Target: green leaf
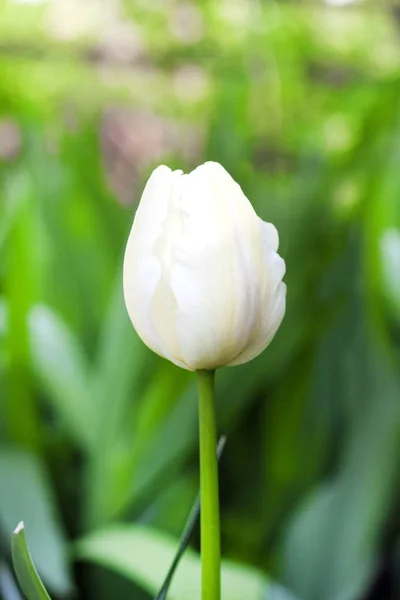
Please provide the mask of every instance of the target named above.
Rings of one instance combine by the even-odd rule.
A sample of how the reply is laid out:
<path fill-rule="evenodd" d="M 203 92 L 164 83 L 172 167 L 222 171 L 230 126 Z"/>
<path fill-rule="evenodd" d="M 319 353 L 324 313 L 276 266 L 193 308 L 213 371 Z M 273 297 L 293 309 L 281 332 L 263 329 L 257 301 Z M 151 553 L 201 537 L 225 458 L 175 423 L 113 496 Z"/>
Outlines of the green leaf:
<path fill-rule="evenodd" d="M 385 231 L 382 236 L 380 242 L 382 270 L 382 283 L 383 291 L 388 300 L 396 318 L 400 321 L 400 231 L 393 227 Z"/>
<path fill-rule="evenodd" d="M 67 428 L 69 432 L 82 447 L 89 448 L 92 444 L 94 435 L 93 428 L 88 426 L 94 417 L 94 408 L 91 403 L 92 399 L 90 392 L 89 370 L 88 365 L 80 344 L 66 324 L 47 306 L 35 306 L 29 316 L 29 323 L 31 354 L 34 372 L 48 393 L 48 398 L 53 408 Z"/>
<path fill-rule="evenodd" d="M 344 376 L 337 378 L 344 385 L 343 393 L 354 406 L 355 398 L 363 400 L 363 412 L 359 406 L 353 421 L 349 419 L 350 427 L 337 474 L 310 494 L 305 503 L 298 508 L 288 526 L 285 539 L 284 552 L 286 582 L 301 597 L 311 600 L 354 600 L 360 597 L 375 574 L 379 561 L 379 550 L 384 523 L 395 496 L 394 487 L 398 468 L 400 419 L 400 406 L 399 401 L 400 387 L 397 375 L 383 361 L 383 357 L 375 350 L 370 357 L 361 348 L 357 358 L 361 360 L 358 368 L 346 357 L 347 380 Z M 360 385 L 360 390 L 355 394 L 355 385 Z M 352 375 L 363 372 L 363 378 Z M 364 368 L 360 369 L 363 360 Z"/>
<path fill-rule="evenodd" d="M 124 300 L 122 284 L 122 275 L 118 270 L 118 275 L 114 284 L 108 308 L 105 317 L 102 321 L 97 352 L 97 359 L 94 366 L 93 381 L 95 402 L 99 409 L 99 431 L 101 435 L 106 435 L 110 438 L 120 435 L 122 426 L 126 423 L 127 414 L 133 402 L 137 401 L 144 370 L 148 361 L 154 357 L 136 333 L 129 319 Z M 97 440 L 97 446 L 102 450 L 105 444 L 103 440 Z M 114 402 L 109 402 L 111 394 Z"/>
<path fill-rule="evenodd" d="M 21 588 L 28 600 L 51 600 L 38 574 L 34 564 L 27 544 L 23 522 L 21 522 L 14 531 L 11 544 L 13 564 Z"/>
<path fill-rule="evenodd" d="M 177 540 L 157 531 L 138 525 L 116 525 L 97 532 L 83 539 L 77 544 L 76 551 L 78 558 L 91 561 L 113 570 L 140 585 L 149 593 L 155 595 L 159 589 L 174 558 L 178 544 Z M 290 600 L 291 594 L 279 586 L 270 583 L 268 577 L 256 569 L 230 561 L 222 561 L 222 596 L 224 600 Z M 201 600 L 201 567 L 200 556 L 189 548 L 182 558 L 170 588 L 168 600 Z"/>
<path fill-rule="evenodd" d="M 91 422 L 91 429 L 95 431 L 93 452 L 91 458 L 88 509 L 88 521 L 91 526 L 102 524 L 115 514 L 129 497 L 132 475 L 131 468 L 125 476 L 125 465 L 127 453 L 125 449 L 123 436 L 132 406 L 135 407 L 140 396 L 140 385 L 145 364 L 151 354 L 137 335 L 129 320 L 124 302 L 121 279 L 118 275 L 110 301 L 108 311 L 100 332 L 98 354 L 91 380 L 91 394 L 97 408 L 95 417 Z M 132 430 L 130 426 L 128 439 L 131 445 Z M 104 478 L 110 484 L 104 487 Z"/>
<path fill-rule="evenodd" d="M 7 298 L 8 314 L 8 326 L 5 346 L 9 362 L 3 385 L 5 390 L 3 401 L 2 418 L 4 429 L 9 439 L 29 450 L 37 452 L 41 445 L 38 407 L 33 391 L 28 367 L 29 363 L 29 339 L 27 323 L 28 314 L 37 296 L 39 276 L 38 262 L 40 253 L 36 227 L 37 223 L 37 209 L 32 200 L 29 190 L 29 174 L 20 172 L 24 184 L 20 190 L 21 197 L 15 197 L 19 207 L 4 253 L 4 278 L 1 285 Z M 28 248 L 26 241 L 28 237 L 32 242 L 32 246 Z"/>
<path fill-rule="evenodd" d="M 17 523 L 23 519 L 28 530 L 32 554 L 38 569 L 45 582 L 51 589 L 60 594 L 65 594 L 71 591 L 72 586 L 69 573 L 66 541 L 62 530 L 46 472 L 38 459 L 32 455 L 21 451 L 0 448 L 0 488 L 1 492 L 0 511 L 0 526 L 6 535 L 11 535 Z"/>

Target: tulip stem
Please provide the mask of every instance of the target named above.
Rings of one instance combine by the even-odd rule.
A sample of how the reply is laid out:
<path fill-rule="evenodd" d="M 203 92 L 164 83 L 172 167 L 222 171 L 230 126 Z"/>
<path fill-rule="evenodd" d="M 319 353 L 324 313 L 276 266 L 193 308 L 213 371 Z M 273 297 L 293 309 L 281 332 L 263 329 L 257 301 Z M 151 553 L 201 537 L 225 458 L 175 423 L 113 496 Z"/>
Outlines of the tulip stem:
<path fill-rule="evenodd" d="M 200 452 L 200 514 L 201 538 L 202 586 L 202 600 L 220 600 L 220 530 L 219 507 L 217 446 L 214 389 L 214 371 L 201 370 L 197 372 L 199 401 L 199 430 Z"/>

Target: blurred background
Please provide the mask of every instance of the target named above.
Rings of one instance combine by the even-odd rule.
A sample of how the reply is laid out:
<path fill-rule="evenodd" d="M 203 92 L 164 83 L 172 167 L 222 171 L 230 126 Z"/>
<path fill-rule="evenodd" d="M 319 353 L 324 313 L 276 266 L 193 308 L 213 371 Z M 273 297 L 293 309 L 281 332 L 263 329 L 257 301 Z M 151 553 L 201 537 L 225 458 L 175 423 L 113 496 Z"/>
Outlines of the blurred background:
<path fill-rule="evenodd" d="M 276 224 L 281 236 L 280 252 L 287 262 L 288 307 L 284 322 L 271 346 L 257 359 L 242 367 L 221 369 L 217 375 L 218 429 L 229 437 L 221 461 L 222 542 L 227 584 L 224 600 L 383 600 L 400 598 L 400 3 L 378 0 L 0 0 L 0 598 L 19 600 L 10 564 L 10 533 L 23 518 L 33 557 L 53 599 L 153 598 L 165 575 L 198 489 L 197 413 L 194 377 L 152 354 L 135 336 L 122 300 L 121 269 L 125 243 L 144 184 L 152 169 L 161 163 L 188 171 L 206 160 L 219 160 L 240 184 L 262 218 Z M 198 530 L 169 600 L 200 598 L 192 568 L 198 569 Z"/>

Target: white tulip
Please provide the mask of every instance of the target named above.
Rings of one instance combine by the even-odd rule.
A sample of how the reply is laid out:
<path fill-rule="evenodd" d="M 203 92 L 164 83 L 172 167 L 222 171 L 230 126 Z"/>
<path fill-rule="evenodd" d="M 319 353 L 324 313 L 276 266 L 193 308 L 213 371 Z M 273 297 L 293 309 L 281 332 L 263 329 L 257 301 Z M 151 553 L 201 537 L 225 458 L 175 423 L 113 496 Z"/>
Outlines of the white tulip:
<path fill-rule="evenodd" d="M 272 340 L 285 313 L 286 286 L 282 281 L 285 271 L 285 262 L 278 254 L 278 234 L 275 227 L 259 218 L 239 186 L 219 163 L 207 162 L 187 175 L 162 165 L 153 172 L 145 188 L 133 224 L 126 248 L 123 279 L 126 306 L 133 325 L 141 338 L 153 351 L 180 366 L 191 371 L 245 363 L 260 354 Z"/>

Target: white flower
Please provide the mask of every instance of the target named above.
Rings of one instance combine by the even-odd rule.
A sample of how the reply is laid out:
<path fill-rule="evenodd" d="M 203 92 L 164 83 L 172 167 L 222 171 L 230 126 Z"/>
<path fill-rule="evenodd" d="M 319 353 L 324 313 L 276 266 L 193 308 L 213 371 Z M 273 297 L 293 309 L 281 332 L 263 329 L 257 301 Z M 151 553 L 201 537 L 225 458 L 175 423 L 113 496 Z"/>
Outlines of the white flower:
<path fill-rule="evenodd" d="M 278 234 L 274 225 L 262 221 L 256 214 L 240 187 L 219 163 L 208 162 L 188 174 L 161 166 L 154 171 L 147 184 L 137 211 L 127 245 L 124 262 L 124 296 L 129 316 L 140 337 L 153 351 L 187 370 L 214 369 L 219 366 L 242 364 L 257 356 L 270 343 L 280 324 L 285 311 L 286 286 L 282 281 L 285 271 L 285 262 L 278 254 Z"/>

